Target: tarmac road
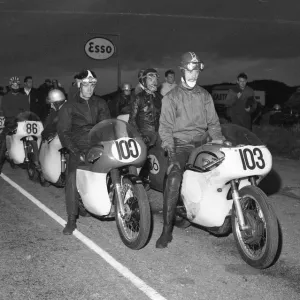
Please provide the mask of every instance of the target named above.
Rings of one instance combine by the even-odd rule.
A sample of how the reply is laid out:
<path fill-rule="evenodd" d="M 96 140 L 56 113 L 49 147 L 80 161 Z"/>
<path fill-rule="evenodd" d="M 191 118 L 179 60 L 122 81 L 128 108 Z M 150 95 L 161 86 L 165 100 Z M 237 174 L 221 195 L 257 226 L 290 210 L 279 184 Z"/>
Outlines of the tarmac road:
<path fill-rule="evenodd" d="M 225 299 L 300 299 L 300 293 L 300 217 L 300 200 L 280 195 L 271 195 L 270 200 L 281 223 L 283 235 L 283 245 L 281 257 L 273 267 L 262 271 L 251 268 L 240 258 L 232 235 L 224 238 L 217 238 L 202 230 L 192 227 L 185 230 L 175 228 L 173 241 L 166 250 L 155 250 L 155 243 L 161 231 L 162 219 L 160 212 L 162 205 L 162 195 L 150 190 L 149 195 L 154 213 L 154 225 L 152 238 L 146 247 L 138 251 L 129 250 L 121 241 L 114 221 L 103 222 L 93 218 L 81 218 L 78 222 L 78 230 L 96 244 L 111 256 L 105 260 L 74 236 L 63 236 L 62 231 L 63 227 L 40 208 L 21 193 L 0 177 L 0 264 L 0 300 L 35 299 L 39 300 L 50 299 L 96 300 L 101 299 Z M 45 188 L 28 180 L 25 170 L 18 169 L 12 170 L 6 163 L 3 173 L 59 216 L 65 220 L 64 190 L 53 187 Z M 125 267 L 119 266 L 119 271 L 112 267 L 115 263 L 114 259 Z"/>

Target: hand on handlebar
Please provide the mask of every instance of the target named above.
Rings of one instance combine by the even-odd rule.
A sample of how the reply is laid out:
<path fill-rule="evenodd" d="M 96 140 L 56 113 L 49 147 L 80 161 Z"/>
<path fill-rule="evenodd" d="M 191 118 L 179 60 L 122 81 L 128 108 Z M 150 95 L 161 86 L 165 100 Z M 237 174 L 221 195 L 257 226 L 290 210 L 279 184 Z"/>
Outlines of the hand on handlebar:
<path fill-rule="evenodd" d="M 232 143 L 230 141 L 226 140 L 212 140 L 211 143 L 215 144 L 224 145 L 230 147 L 232 146 Z"/>

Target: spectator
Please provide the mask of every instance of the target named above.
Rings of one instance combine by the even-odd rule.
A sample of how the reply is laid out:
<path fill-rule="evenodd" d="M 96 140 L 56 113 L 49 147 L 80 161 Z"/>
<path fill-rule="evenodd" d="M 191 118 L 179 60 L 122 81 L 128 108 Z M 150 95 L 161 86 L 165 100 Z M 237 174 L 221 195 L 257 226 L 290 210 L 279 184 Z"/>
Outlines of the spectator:
<path fill-rule="evenodd" d="M 33 80 L 32 76 L 26 76 L 24 80 L 24 87 L 19 91 L 27 96 L 27 97 L 30 108 L 30 111 L 34 113 L 42 120 L 43 116 L 43 114 L 41 100 L 39 93 L 37 89 L 33 88 Z"/>
<path fill-rule="evenodd" d="M 162 96 L 164 96 L 171 90 L 178 85 L 176 84 L 175 79 L 175 72 L 172 70 L 167 70 L 165 73 L 165 81 L 161 86 L 161 88 L 160 92 Z"/>
<path fill-rule="evenodd" d="M 50 111 L 50 104 L 47 104 L 46 99 L 47 101 L 48 94 L 49 92 L 52 88 L 51 80 L 50 79 L 46 79 L 44 83 L 40 86 L 38 90 L 40 94 L 40 99 L 42 115 L 41 119 L 43 123 L 44 122 Z"/>
<path fill-rule="evenodd" d="M 236 86 L 229 90 L 229 92 L 226 98 L 225 103 L 226 107 L 228 107 L 227 113 L 233 124 L 237 124 L 238 125 L 246 128 L 252 130 L 251 114 L 256 110 L 257 105 L 253 89 L 247 86 L 247 82 L 248 78 L 245 73 L 240 73 L 237 77 L 237 82 Z"/>

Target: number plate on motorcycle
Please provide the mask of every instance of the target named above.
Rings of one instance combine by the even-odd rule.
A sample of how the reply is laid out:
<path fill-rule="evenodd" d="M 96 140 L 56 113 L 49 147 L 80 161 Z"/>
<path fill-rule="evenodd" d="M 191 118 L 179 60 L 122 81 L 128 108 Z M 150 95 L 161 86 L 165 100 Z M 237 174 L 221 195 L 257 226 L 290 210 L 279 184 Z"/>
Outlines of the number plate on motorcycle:
<path fill-rule="evenodd" d="M 116 140 L 112 146 L 112 151 L 113 157 L 117 160 L 121 162 L 127 163 L 135 161 L 141 154 L 141 147 L 138 142 L 134 139 L 126 137 Z"/>
<path fill-rule="evenodd" d="M 40 135 L 42 131 L 42 127 L 39 122 L 33 121 L 25 121 L 24 124 L 24 128 L 23 128 L 25 132 L 29 135 Z"/>
<path fill-rule="evenodd" d="M 4 116 L 0 116 L 0 129 L 4 128 L 5 118 Z"/>
<path fill-rule="evenodd" d="M 264 151 L 266 148 L 250 146 L 249 146 L 238 149 L 242 165 L 244 170 L 251 170 L 258 169 L 263 170 L 266 166 L 266 160 L 264 156 Z"/>

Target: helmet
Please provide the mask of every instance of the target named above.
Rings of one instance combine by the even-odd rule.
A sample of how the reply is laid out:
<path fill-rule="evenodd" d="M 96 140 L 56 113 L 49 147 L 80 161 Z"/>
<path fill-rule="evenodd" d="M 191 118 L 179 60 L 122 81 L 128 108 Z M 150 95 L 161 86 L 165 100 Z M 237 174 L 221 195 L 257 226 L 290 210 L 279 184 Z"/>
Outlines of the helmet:
<path fill-rule="evenodd" d="M 273 107 L 273 111 L 281 111 L 281 106 L 279 104 L 275 104 Z"/>
<path fill-rule="evenodd" d="M 77 77 L 78 78 L 77 83 L 79 88 L 80 86 L 80 84 L 86 85 L 91 84 L 95 84 L 97 83 L 97 79 L 96 75 L 93 71 L 89 70 L 85 70 L 81 72 L 80 72 Z"/>
<path fill-rule="evenodd" d="M 158 79 L 159 77 L 157 70 L 153 68 L 149 68 L 145 70 L 144 70 L 140 79 L 140 83 L 142 84 L 145 89 L 151 92 L 153 92 L 157 90 L 157 85 L 149 87 L 147 85 L 147 78 L 157 77 L 155 78 Z"/>
<path fill-rule="evenodd" d="M 20 79 L 18 77 L 14 76 L 15 77 L 11 77 L 9 81 L 9 86 L 18 85 L 20 85 Z"/>
<path fill-rule="evenodd" d="M 48 104 L 54 103 L 61 102 L 66 100 L 66 98 L 64 94 L 61 90 L 57 89 L 53 89 L 49 91 L 48 95 L 47 100 L 46 100 Z"/>
<path fill-rule="evenodd" d="M 204 64 L 194 52 L 187 52 L 182 55 L 181 60 L 180 69 L 183 69 L 191 71 L 193 70 L 197 70 L 202 71 L 204 68 Z"/>
<path fill-rule="evenodd" d="M 122 86 L 122 90 L 125 91 L 131 91 L 132 87 L 131 88 L 131 84 L 127 83 L 124 83 Z"/>

